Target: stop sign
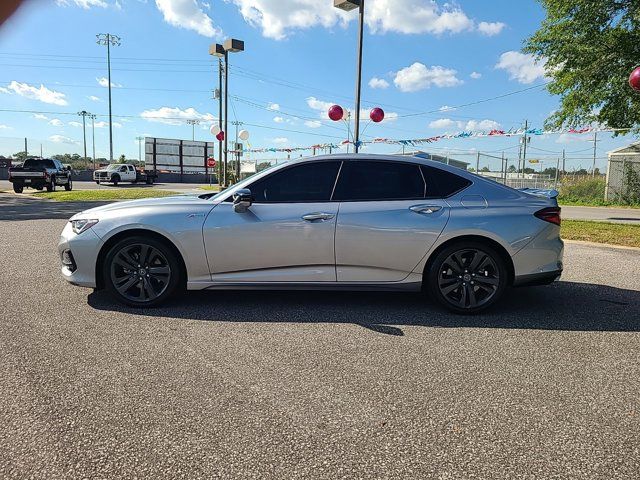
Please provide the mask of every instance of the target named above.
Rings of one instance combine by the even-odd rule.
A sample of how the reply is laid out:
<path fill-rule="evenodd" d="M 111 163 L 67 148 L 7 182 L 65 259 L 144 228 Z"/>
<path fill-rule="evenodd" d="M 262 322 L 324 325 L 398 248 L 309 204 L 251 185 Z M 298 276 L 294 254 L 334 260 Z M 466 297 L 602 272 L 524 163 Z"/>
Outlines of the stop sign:
<path fill-rule="evenodd" d="M 210 157 L 207 160 L 207 167 L 212 168 L 214 168 L 216 165 L 216 161 L 214 158 Z"/>

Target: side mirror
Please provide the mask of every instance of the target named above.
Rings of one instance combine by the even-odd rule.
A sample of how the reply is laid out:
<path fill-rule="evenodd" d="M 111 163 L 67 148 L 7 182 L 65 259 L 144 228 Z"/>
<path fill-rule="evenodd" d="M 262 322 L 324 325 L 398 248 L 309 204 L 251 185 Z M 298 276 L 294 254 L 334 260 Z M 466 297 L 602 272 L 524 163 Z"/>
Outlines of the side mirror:
<path fill-rule="evenodd" d="M 248 208 L 252 205 L 253 197 L 250 189 L 241 189 L 233 194 L 233 199 L 234 211 L 238 213 L 242 213 L 246 212 Z"/>

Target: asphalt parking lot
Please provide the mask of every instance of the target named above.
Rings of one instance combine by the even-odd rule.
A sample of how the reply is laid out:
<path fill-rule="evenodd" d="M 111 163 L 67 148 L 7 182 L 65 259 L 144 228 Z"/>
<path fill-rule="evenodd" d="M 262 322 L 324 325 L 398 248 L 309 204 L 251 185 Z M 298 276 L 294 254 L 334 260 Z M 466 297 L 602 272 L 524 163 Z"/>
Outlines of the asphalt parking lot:
<path fill-rule="evenodd" d="M 0 276 L 0 478 L 437 478 L 442 479 L 639 478 L 640 466 L 640 251 L 567 244 L 563 280 L 548 287 L 513 290 L 498 308 L 478 317 L 449 315 L 418 295 L 369 293 L 238 292 L 194 293 L 160 309 L 134 310 L 114 304 L 104 293 L 69 286 L 60 276 L 56 247 L 58 234 L 77 204 L 37 207 L 0 202 L 0 245 L 3 267 Z"/>

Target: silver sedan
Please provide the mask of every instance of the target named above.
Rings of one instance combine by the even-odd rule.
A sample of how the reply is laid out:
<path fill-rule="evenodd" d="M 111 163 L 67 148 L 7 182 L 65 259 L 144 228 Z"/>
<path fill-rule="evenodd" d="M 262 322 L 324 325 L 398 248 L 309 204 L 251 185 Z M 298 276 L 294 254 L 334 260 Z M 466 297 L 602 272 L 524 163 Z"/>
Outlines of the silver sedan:
<path fill-rule="evenodd" d="M 108 290 L 117 300 L 129 305 L 145 307 L 157 305 L 183 290 L 250 289 L 330 289 L 426 291 L 443 306 L 457 313 L 474 313 L 492 306 L 510 286 L 550 284 L 561 275 L 563 246 L 560 236 L 560 211 L 553 191 L 518 191 L 451 166 L 417 158 L 363 154 L 322 156 L 292 161 L 265 170 L 216 195 L 182 196 L 121 202 L 87 210 L 72 217 L 60 236 L 59 250 L 64 278 L 75 285 Z"/>

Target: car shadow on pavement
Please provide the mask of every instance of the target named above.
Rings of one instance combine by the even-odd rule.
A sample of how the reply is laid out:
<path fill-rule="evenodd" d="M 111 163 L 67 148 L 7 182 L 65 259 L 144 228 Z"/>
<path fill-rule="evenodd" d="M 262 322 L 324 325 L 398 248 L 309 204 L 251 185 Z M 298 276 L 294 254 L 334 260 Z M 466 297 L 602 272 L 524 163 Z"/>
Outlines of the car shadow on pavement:
<path fill-rule="evenodd" d="M 403 336 L 402 326 L 529 329 L 580 331 L 610 331 L 631 332 L 640 331 L 640 291 L 622 289 L 600 285 L 560 281 L 548 286 L 512 289 L 496 307 L 485 313 L 473 316 L 456 315 L 442 309 L 420 294 L 368 292 L 270 291 L 208 291 L 190 292 L 168 304 L 157 308 L 137 309 L 123 306 L 113 301 L 105 291 L 92 292 L 88 297 L 88 304 L 95 309 L 122 312 L 145 316 L 219 322 L 312 323 L 337 323 L 356 324 L 378 333 Z"/>
<path fill-rule="evenodd" d="M 0 194 L 0 221 L 5 220 L 12 221 L 48 219 L 68 219 L 77 213 L 87 209 L 105 205 L 113 202 L 56 202 L 42 199 L 32 198 L 27 196 L 8 194 Z"/>

